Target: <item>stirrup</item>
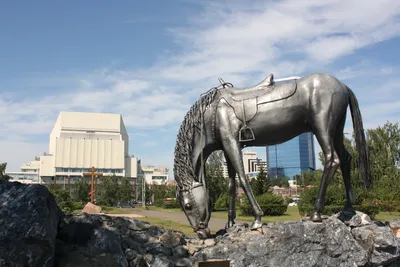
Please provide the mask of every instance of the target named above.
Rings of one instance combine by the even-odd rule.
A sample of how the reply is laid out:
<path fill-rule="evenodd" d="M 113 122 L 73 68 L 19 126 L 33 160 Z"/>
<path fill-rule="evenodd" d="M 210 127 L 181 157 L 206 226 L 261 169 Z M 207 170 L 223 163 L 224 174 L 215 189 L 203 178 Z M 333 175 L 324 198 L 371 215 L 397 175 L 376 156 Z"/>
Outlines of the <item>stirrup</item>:
<path fill-rule="evenodd" d="M 253 130 L 246 125 L 239 130 L 239 142 L 246 142 L 253 141 L 255 140 L 255 136 Z"/>

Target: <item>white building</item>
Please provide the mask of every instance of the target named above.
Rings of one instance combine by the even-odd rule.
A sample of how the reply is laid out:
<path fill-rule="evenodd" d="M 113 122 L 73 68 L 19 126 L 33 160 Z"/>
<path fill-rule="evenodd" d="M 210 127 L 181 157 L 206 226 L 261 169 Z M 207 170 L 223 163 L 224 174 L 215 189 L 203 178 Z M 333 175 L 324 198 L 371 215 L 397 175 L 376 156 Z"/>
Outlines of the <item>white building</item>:
<path fill-rule="evenodd" d="M 40 165 L 40 161 L 38 157 L 36 160 L 31 162 L 27 163 L 21 165 L 21 170 L 18 172 L 6 172 L 11 178 L 12 181 L 17 181 L 23 183 L 32 184 L 37 183 L 41 183 L 40 174 L 39 176 Z"/>
<path fill-rule="evenodd" d="M 257 153 L 246 149 L 247 150 L 242 150 L 242 154 L 245 173 L 248 177 L 255 177 L 259 171 L 261 166 L 264 167 L 264 171 L 267 172 L 267 162 L 262 160 L 259 158 L 257 158 Z M 226 162 L 224 162 L 223 169 L 223 174 L 225 178 L 228 178 L 228 172 Z"/>
<path fill-rule="evenodd" d="M 141 168 L 143 176 L 144 176 L 146 183 L 151 185 L 154 184 L 162 184 L 167 182 L 169 178 L 169 168 L 164 166 L 142 166 Z"/>
<path fill-rule="evenodd" d="M 138 160 L 134 157 L 129 155 L 129 139 L 121 114 L 77 112 L 60 112 L 55 124 L 50 134 L 49 147 L 49 153 L 42 156 L 36 161 L 30 164 L 35 167 L 30 169 L 35 173 L 39 171 L 40 183 L 61 183 L 67 179 L 72 182 L 77 178 L 82 176 L 84 172 L 90 172 L 90 167 L 95 167 L 97 172 L 106 175 L 113 175 L 135 179 L 137 178 L 138 170 Z M 21 172 L 22 174 L 24 169 L 22 164 Z M 7 173 L 11 176 L 14 177 L 12 173 Z"/>

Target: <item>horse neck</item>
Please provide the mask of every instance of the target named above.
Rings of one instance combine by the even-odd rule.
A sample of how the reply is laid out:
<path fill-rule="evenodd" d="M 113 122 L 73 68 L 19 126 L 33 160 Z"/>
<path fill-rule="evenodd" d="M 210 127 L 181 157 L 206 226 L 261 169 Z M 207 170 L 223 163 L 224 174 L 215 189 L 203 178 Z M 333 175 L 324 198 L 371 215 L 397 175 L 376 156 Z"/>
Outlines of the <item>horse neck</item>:
<path fill-rule="evenodd" d="M 208 140 L 204 137 L 202 140 L 199 133 L 199 137 L 194 140 L 200 140 L 194 144 L 193 147 L 193 155 L 192 160 L 194 168 L 195 173 L 200 177 L 199 175 L 202 175 L 204 171 L 206 161 L 211 153 L 216 150 L 216 148 L 213 141 L 209 139 Z"/>

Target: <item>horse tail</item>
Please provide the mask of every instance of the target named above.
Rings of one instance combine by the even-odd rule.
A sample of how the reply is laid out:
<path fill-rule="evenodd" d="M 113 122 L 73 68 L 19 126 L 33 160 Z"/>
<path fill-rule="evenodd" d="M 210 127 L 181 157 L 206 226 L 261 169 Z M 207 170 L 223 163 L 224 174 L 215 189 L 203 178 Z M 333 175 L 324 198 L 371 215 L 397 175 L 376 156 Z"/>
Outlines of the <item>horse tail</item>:
<path fill-rule="evenodd" d="M 364 132 L 362 118 L 359 107 L 357 98 L 351 89 L 347 87 L 350 95 L 349 100 L 351 114 L 353 123 L 353 127 L 355 134 L 356 147 L 358 152 L 359 158 L 359 168 L 361 177 L 366 188 L 370 188 L 372 184 L 370 165 L 369 152 L 368 147 L 366 143 L 365 133 Z"/>

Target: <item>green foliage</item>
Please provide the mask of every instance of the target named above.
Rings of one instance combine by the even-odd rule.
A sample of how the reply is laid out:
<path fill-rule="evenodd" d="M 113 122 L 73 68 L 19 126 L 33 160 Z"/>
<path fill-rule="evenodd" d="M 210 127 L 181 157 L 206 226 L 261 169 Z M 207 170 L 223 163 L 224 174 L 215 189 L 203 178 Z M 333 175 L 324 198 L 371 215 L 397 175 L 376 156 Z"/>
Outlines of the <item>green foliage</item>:
<path fill-rule="evenodd" d="M 162 207 L 165 209 L 174 209 L 181 208 L 179 203 L 178 201 L 174 199 L 174 200 L 166 202 L 165 201 Z"/>
<path fill-rule="evenodd" d="M 76 181 L 73 196 L 75 200 L 81 202 L 85 203 L 89 202 L 90 198 L 89 194 L 90 190 L 90 186 L 88 182 L 82 177 Z"/>
<path fill-rule="evenodd" d="M 217 211 L 227 211 L 229 208 L 229 202 L 230 198 L 228 194 L 226 193 L 222 194 L 221 194 L 219 198 L 217 200 L 214 205 L 214 210 Z"/>
<path fill-rule="evenodd" d="M 119 189 L 117 195 L 118 202 L 119 201 L 124 202 L 128 202 L 132 200 L 133 190 L 132 186 L 130 183 L 129 178 L 123 177 L 122 177 L 120 181 Z"/>
<path fill-rule="evenodd" d="M 250 185 L 255 196 L 259 196 L 264 194 L 270 192 L 270 188 L 271 184 L 270 184 L 268 179 L 267 174 L 264 169 L 261 165 L 258 173 L 256 177 L 250 181 Z"/>
<path fill-rule="evenodd" d="M 101 180 L 101 184 L 100 182 L 97 186 L 96 195 L 96 204 L 99 205 L 106 205 L 111 206 L 115 204 L 118 200 L 118 194 L 119 188 L 118 179 L 119 178 L 114 175 L 112 176 L 104 176 Z"/>
<path fill-rule="evenodd" d="M 56 200 L 59 207 L 63 212 L 68 213 L 73 211 L 74 209 L 74 203 L 71 198 L 69 194 L 68 190 L 64 189 L 62 185 L 56 184 L 50 184 L 48 185 L 47 186 L 48 190 L 53 194 Z"/>
<path fill-rule="evenodd" d="M 146 202 L 150 202 L 152 199 L 153 192 L 152 187 L 150 187 L 148 183 L 145 183 L 145 200 Z M 141 202 L 142 198 L 143 185 L 140 183 L 138 187 L 138 198 Z M 145 180 L 143 179 L 142 179 L 143 181 Z"/>
<path fill-rule="evenodd" d="M 333 184 L 328 186 L 325 202 L 325 206 L 323 214 L 327 215 L 331 215 L 341 211 L 345 205 L 346 202 L 344 186 L 339 184 Z M 379 208 L 375 206 L 375 200 L 373 194 L 357 188 L 354 192 L 355 198 L 355 202 L 352 207 L 356 210 L 361 211 L 367 214 L 372 218 L 379 213 Z M 317 186 L 312 188 L 308 189 L 301 193 L 301 196 L 297 206 L 300 214 L 304 216 L 308 216 L 312 213 L 318 191 Z"/>
<path fill-rule="evenodd" d="M 5 174 L 7 163 L 1 163 L 0 166 L 0 182 L 3 181 L 9 181 L 11 177 L 9 175 Z"/>
<path fill-rule="evenodd" d="M 289 187 L 289 183 L 287 178 L 285 177 L 269 177 L 270 186 L 273 187 L 273 186 L 277 186 L 287 188 Z"/>
<path fill-rule="evenodd" d="M 157 202 L 157 200 L 163 200 L 167 198 L 175 198 L 176 194 L 176 186 L 172 185 L 162 184 L 158 185 L 152 185 L 151 187 L 151 191 L 154 196 L 154 201 Z"/>
<path fill-rule="evenodd" d="M 287 205 L 285 202 L 284 198 L 282 196 L 265 193 L 265 194 L 257 196 L 256 199 L 264 213 L 264 216 L 279 216 L 285 214 L 287 210 Z M 242 216 L 250 216 L 254 215 L 251 207 L 246 197 L 243 204 L 239 206 L 240 214 Z"/>
<path fill-rule="evenodd" d="M 74 201 L 73 202 L 73 210 L 82 210 L 86 204 L 87 203 L 81 203 Z"/>
<path fill-rule="evenodd" d="M 400 191 L 400 170 L 395 167 L 399 163 L 400 153 L 400 131 L 398 123 L 394 124 L 387 122 L 383 127 L 379 127 L 367 131 L 368 140 L 367 141 L 370 153 L 371 170 L 373 181 L 373 189 L 379 201 L 381 210 L 386 211 L 399 210 L 400 208 L 398 200 L 398 195 Z"/>
<path fill-rule="evenodd" d="M 206 170 L 207 184 L 209 192 L 209 197 L 214 204 L 218 198 L 224 193 L 227 192 L 228 185 L 227 181 L 223 176 L 223 151 L 214 151 L 210 156 L 206 164 Z"/>

